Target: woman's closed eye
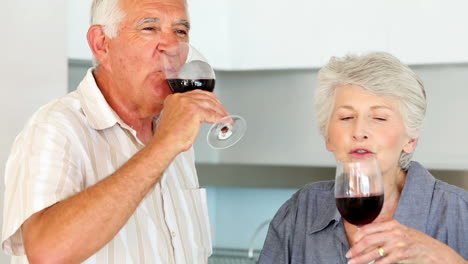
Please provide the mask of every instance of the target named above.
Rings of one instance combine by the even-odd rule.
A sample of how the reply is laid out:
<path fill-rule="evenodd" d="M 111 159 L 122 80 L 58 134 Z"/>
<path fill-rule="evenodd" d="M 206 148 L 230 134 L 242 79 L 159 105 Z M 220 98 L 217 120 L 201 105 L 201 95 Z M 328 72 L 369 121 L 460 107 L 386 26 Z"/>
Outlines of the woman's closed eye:
<path fill-rule="evenodd" d="M 386 121 L 387 119 L 383 117 L 373 117 L 374 120 L 381 121 Z"/>
<path fill-rule="evenodd" d="M 347 116 L 343 117 L 339 117 L 341 118 L 339 119 L 344 121 L 353 119 L 353 117 L 351 116 Z"/>

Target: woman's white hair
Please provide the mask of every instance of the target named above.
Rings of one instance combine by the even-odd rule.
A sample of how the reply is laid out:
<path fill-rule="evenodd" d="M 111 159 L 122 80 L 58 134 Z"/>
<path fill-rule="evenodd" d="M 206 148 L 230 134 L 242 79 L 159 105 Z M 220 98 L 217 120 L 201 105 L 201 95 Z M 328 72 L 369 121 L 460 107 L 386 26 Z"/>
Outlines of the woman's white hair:
<path fill-rule="evenodd" d="M 386 52 L 373 52 L 363 55 L 348 55 L 340 58 L 336 57 L 332 57 L 328 63 L 318 72 L 318 86 L 315 92 L 315 116 L 321 133 L 326 139 L 328 131 L 328 123 L 331 116 L 334 105 L 335 93 L 335 89 L 339 86 L 350 84 L 360 86 L 373 93 L 380 96 L 389 96 L 398 98 L 400 102 L 400 107 L 403 117 L 407 134 L 411 138 L 417 138 L 422 127 L 426 109 L 426 96 L 422 80 L 407 66 L 401 63 L 399 59 Z M 399 164 L 404 171 L 408 169 L 413 154 L 401 152 Z"/>

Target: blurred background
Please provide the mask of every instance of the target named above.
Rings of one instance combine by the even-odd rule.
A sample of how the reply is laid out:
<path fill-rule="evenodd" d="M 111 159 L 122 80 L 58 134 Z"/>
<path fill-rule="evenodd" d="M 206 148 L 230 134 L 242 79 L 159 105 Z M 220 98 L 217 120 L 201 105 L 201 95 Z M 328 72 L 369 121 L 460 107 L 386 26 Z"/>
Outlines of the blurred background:
<path fill-rule="evenodd" d="M 244 117 L 249 125 L 244 139 L 230 149 L 216 151 L 207 146 L 203 130 L 196 144 L 197 166 L 201 186 L 207 188 L 215 254 L 209 261 L 214 264 L 224 256 L 246 256 L 249 248 L 254 249 L 254 257 L 263 244 L 268 222 L 278 209 L 289 197 L 306 183 L 334 178 L 334 161 L 332 155 L 327 152 L 314 120 L 312 103 L 317 71 L 332 56 L 340 56 L 350 52 L 362 52 L 376 50 L 391 52 L 407 64 L 424 80 L 428 98 L 428 109 L 424 129 L 414 158 L 433 171 L 437 177 L 468 190 L 468 15 L 468 2 L 464 0 L 353 0 L 292 0 L 288 1 L 262 0 L 188 0 L 192 26 L 191 41 L 210 61 L 216 70 L 217 84 L 215 91 L 230 112 Z M 91 55 L 86 42 L 90 0 L 45 0 L 41 1 L 1 1 L 0 21 L 3 26 L 0 44 L 0 125 L 0 169 L 3 175 L 5 164 L 13 141 L 31 114 L 40 106 L 75 89 L 91 64 Z M 8 257 L 1 252 L 0 263 L 8 263 Z M 0 203 L 3 209 L 3 179 Z"/>

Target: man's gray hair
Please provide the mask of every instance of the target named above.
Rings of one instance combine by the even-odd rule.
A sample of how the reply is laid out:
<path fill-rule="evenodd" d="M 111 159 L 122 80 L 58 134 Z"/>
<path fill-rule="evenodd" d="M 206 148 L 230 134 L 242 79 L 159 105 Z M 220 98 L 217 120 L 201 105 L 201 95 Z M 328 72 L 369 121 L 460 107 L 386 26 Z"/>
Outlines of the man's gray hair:
<path fill-rule="evenodd" d="M 93 0 L 92 2 L 90 16 L 90 25 L 101 25 L 106 36 L 113 38 L 117 35 L 118 31 L 118 27 L 120 23 L 125 16 L 124 11 L 120 7 L 120 0 Z M 100 63 L 93 54 L 93 65 L 96 66 Z"/>
<path fill-rule="evenodd" d="M 404 120 L 407 135 L 411 138 L 418 138 L 421 129 L 425 115 L 427 102 L 423 82 L 409 67 L 400 62 L 400 60 L 388 53 L 384 52 L 374 52 L 363 55 L 348 55 L 340 58 L 336 57 L 332 57 L 328 63 L 318 72 L 318 86 L 315 92 L 315 116 L 321 133 L 326 139 L 328 131 L 328 125 L 334 105 L 335 94 L 335 90 L 338 86 L 350 84 L 360 86 L 369 91 L 379 96 L 390 96 L 399 99 L 401 112 Z M 412 157 L 412 153 L 406 153 L 402 152 L 399 162 L 400 167 L 404 170 L 408 169 Z"/>
<path fill-rule="evenodd" d="M 106 35 L 110 38 L 116 37 L 117 33 L 119 24 L 126 15 L 120 7 L 120 0 L 93 0 L 91 8 L 90 21 L 90 25 L 101 25 Z"/>

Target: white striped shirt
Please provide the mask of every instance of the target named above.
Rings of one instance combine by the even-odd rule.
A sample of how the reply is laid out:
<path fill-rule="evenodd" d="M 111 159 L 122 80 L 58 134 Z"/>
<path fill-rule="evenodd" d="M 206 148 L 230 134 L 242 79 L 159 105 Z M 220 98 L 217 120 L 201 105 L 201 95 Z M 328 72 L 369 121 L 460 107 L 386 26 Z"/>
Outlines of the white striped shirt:
<path fill-rule="evenodd" d="M 42 107 L 32 116 L 25 128 L 15 140 L 6 168 L 4 217 L 2 239 L 2 249 L 13 256 L 12 263 L 28 263 L 25 256 L 20 226 L 31 215 L 89 187 L 113 173 L 132 156 L 144 146 L 136 135 L 136 131 L 124 123 L 107 103 L 96 84 L 91 68 L 77 90 Z M 211 251 L 211 237 L 205 189 L 200 189 L 194 163 L 193 148 L 189 151 L 179 154 L 165 172 L 161 179 L 147 195 L 125 225 L 112 240 L 83 263 L 178 263 L 206 263 Z"/>

